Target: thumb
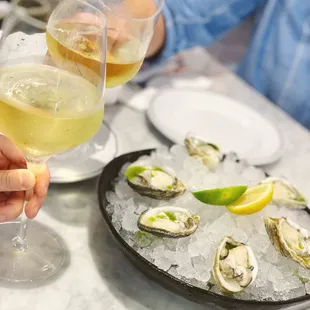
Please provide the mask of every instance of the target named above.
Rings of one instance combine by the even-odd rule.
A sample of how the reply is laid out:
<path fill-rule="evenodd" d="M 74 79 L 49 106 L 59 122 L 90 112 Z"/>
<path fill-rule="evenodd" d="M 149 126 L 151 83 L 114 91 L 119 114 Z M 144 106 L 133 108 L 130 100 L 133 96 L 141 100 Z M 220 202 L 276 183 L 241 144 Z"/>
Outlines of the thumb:
<path fill-rule="evenodd" d="M 36 180 L 34 175 L 31 171 L 24 169 L 17 169 L 15 170 L 0 170 L 0 192 L 21 191 L 27 190 L 33 188 L 35 185 Z"/>

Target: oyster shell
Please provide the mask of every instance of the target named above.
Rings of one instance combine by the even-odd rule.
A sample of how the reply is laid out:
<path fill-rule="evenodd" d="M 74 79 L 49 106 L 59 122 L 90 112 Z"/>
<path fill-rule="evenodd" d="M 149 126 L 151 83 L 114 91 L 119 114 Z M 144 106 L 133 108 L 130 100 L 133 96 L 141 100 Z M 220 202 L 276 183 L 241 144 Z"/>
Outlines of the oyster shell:
<path fill-rule="evenodd" d="M 204 165 L 205 165 L 211 170 L 215 170 L 218 166 L 221 161 L 223 156 L 218 146 L 214 144 L 206 142 L 206 141 L 197 137 L 191 136 L 189 136 L 185 138 L 184 142 L 188 152 L 190 156 L 192 156 L 201 159 Z"/>
<path fill-rule="evenodd" d="M 291 184 L 287 181 L 285 179 L 273 177 L 269 177 L 262 182 L 263 183 L 273 182 L 274 186 L 273 201 L 276 204 L 280 206 L 284 205 L 285 206 L 293 208 L 304 209 L 307 207 L 307 199 L 299 192 L 295 186 Z"/>
<path fill-rule="evenodd" d="M 129 186 L 143 196 L 147 196 L 151 198 L 162 200 L 168 200 L 175 197 L 182 195 L 186 189 L 184 185 L 178 178 L 173 175 L 173 172 L 168 172 L 168 169 L 163 169 L 158 167 L 150 166 L 145 166 L 142 164 L 137 163 L 131 165 L 127 170 L 125 174 Z"/>
<path fill-rule="evenodd" d="M 213 277 L 219 288 L 226 292 L 232 293 L 236 293 L 240 292 L 250 285 L 256 278 L 258 270 L 257 261 L 251 248 L 244 244 L 233 240 L 230 236 L 226 236 L 221 241 L 213 259 L 213 266 L 212 271 Z"/>
<path fill-rule="evenodd" d="M 164 206 L 162 207 L 158 207 L 147 210 L 141 214 L 138 220 L 138 226 L 141 230 L 161 236 L 176 238 L 185 237 L 195 232 L 200 222 L 200 217 L 191 213 L 187 210 L 183 208 L 170 206 Z"/>
<path fill-rule="evenodd" d="M 264 220 L 266 230 L 271 241 L 276 250 L 278 250 L 282 255 L 287 257 L 293 260 L 298 263 L 302 266 L 306 268 L 310 269 L 310 232 L 297 224 L 291 221 L 286 218 L 277 218 L 265 217 Z"/>

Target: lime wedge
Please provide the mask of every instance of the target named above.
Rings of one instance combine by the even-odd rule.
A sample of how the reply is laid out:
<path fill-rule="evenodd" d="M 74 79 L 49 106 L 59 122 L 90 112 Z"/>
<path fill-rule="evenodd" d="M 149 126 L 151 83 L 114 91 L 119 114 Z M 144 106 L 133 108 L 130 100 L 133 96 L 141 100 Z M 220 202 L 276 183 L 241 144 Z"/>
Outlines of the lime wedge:
<path fill-rule="evenodd" d="M 242 185 L 238 186 L 234 186 L 230 187 L 222 188 L 211 189 L 194 192 L 192 193 L 196 199 L 197 199 L 206 204 L 224 206 L 230 204 L 235 201 L 239 199 L 244 193 L 247 189 L 249 187 Z"/>

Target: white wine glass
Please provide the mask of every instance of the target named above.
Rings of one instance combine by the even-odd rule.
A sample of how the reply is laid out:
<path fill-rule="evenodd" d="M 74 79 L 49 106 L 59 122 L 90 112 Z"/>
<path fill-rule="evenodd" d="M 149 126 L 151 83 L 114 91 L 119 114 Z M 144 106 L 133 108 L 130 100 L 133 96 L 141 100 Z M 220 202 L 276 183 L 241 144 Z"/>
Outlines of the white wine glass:
<path fill-rule="evenodd" d="M 3 23 L 3 32 L 0 44 L 0 131 L 19 146 L 24 153 L 28 167 L 37 175 L 46 161 L 54 155 L 74 148 L 84 143 L 93 137 L 99 129 L 102 123 L 104 111 L 103 95 L 105 87 L 106 65 L 106 40 L 107 26 L 105 14 L 84 0 L 64 0 L 55 10 L 64 12 L 62 18 L 70 20 L 77 14 L 87 12 L 96 17 L 96 25 L 90 24 L 86 22 L 77 24 L 73 23 L 63 31 L 62 35 L 69 37 L 77 44 L 83 44 L 89 41 L 96 42 L 96 53 L 101 65 L 94 70 L 91 66 L 87 67 L 80 63 L 76 63 L 69 56 L 72 51 L 68 48 L 68 57 L 64 56 L 61 62 L 52 59 L 47 50 L 46 40 L 53 40 L 54 44 L 58 43 L 57 30 L 50 26 L 46 31 L 45 23 L 30 16 L 25 16 L 17 7 Z M 64 252 L 63 245 L 51 234 L 49 229 L 41 225 L 31 225 L 27 234 L 27 228 L 30 221 L 23 212 L 20 222 L 12 222 L 0 224 L 0 279 L 12 282 L 35 282 L 48 278 L 56 273 L 61 268 L 64 261 Z M 6 52 L 7 58 L 2 56 Z"/>
<path fill-rule="evenodd" d="M 142 64 L 153 35 L 159 16 L 164 4 L 164 0 L 123 0 L 88 0 L 88 3 L 99 9 L 107 18 L 108 25 L 107 40 L 107 45 L 106 88 L 112 88 L 124 84 L 133 78 L 139 70 Z M 48 28 L 58 29 L 58 44 L 53 40 L 48 41 L 49 52 L 55 60 L 61 62 L 63 58 L 71 58 L 74 62 L 96 70 L 101 67 L 100 60 L 97 55 L 96 46 L 96 41 L 88 42 L 87 49 L 82 43 L 79 47 L 71 38 L 63 34 L 64 29 L 74 22 L 81 23 L 89 23 L 96 25 L 97 21 L 91 12 L 83 12 L 76 14 L 73 21 L 64 18 L 64 10 L 60 8 L 51 15 L 48 24 Z M 71 51 L 68 56 L 68 46 Z"/>

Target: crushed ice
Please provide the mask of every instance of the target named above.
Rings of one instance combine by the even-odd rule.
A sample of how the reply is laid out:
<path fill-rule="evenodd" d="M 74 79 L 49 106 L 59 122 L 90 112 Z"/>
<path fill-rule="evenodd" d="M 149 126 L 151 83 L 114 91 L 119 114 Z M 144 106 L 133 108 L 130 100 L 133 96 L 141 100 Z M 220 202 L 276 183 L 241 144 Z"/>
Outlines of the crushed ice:
<path fill-rule="evenodd" d="M 126 164 L 121 170 L 119 178 L 115 181 L 115 192 L 107 192 L 107 198 L 110 203 L 107 208 L 115 227 L 120 233 L 124 240 L 146 259 L 173 276 L 193 285 L 219 294 L 223 294 L 213 282 L 211 272 L 213 256 L 220 241 L 225 235 L 231 235 L 240 242 L 245 242 L 252 247 L 258 261 L 259 270 L 258 275 L 254 283 L 239 294 L 233 296 L 239 299 L 272 300 L 285 300 L 298 297 L 310 292 L 310 270 L 305 269 L 294 262 L 280 255 L 271 244 L 264 227 L 262 217 L 267 216 L 279 217 L 285 216 L 307 228 L 309 221 L 308 215 L 304 211 L 281 208 L 271 204 L 258 213 L 248 216 L 238 216 L 231 213 L 224 207 L 205 205 L 194 198 L 188 191 L 182 196 L 166 201 L 160 201 L 141 196 L 130 188 L 127 184 L 124 173 L 130 164 Z M 185 147 L 176 145 L 170 149 L 165 148 L 158 149 L 149 156 L 141 156 L 141 160 L 160 166 L 167 166 L 173 169 L 178 177 L 191 191 L 212 188 L 230 186 L 240 184 L 247 184 L 252 187 L 265 178 L 264 172 L 241 161 L 236 162 L 236 154 L 229 154 L 215 173 L 211 172 L 198 160 L 188 156 Z M 137 221 L 140 214 L 148 208 L 164 205 L 169 205 L 183 207 L 200 216 L 201 220 L 200 226 L 194 234 L 188 237 L 179 239 L 162 238 L 140 231 L 137 226 Z"/>

